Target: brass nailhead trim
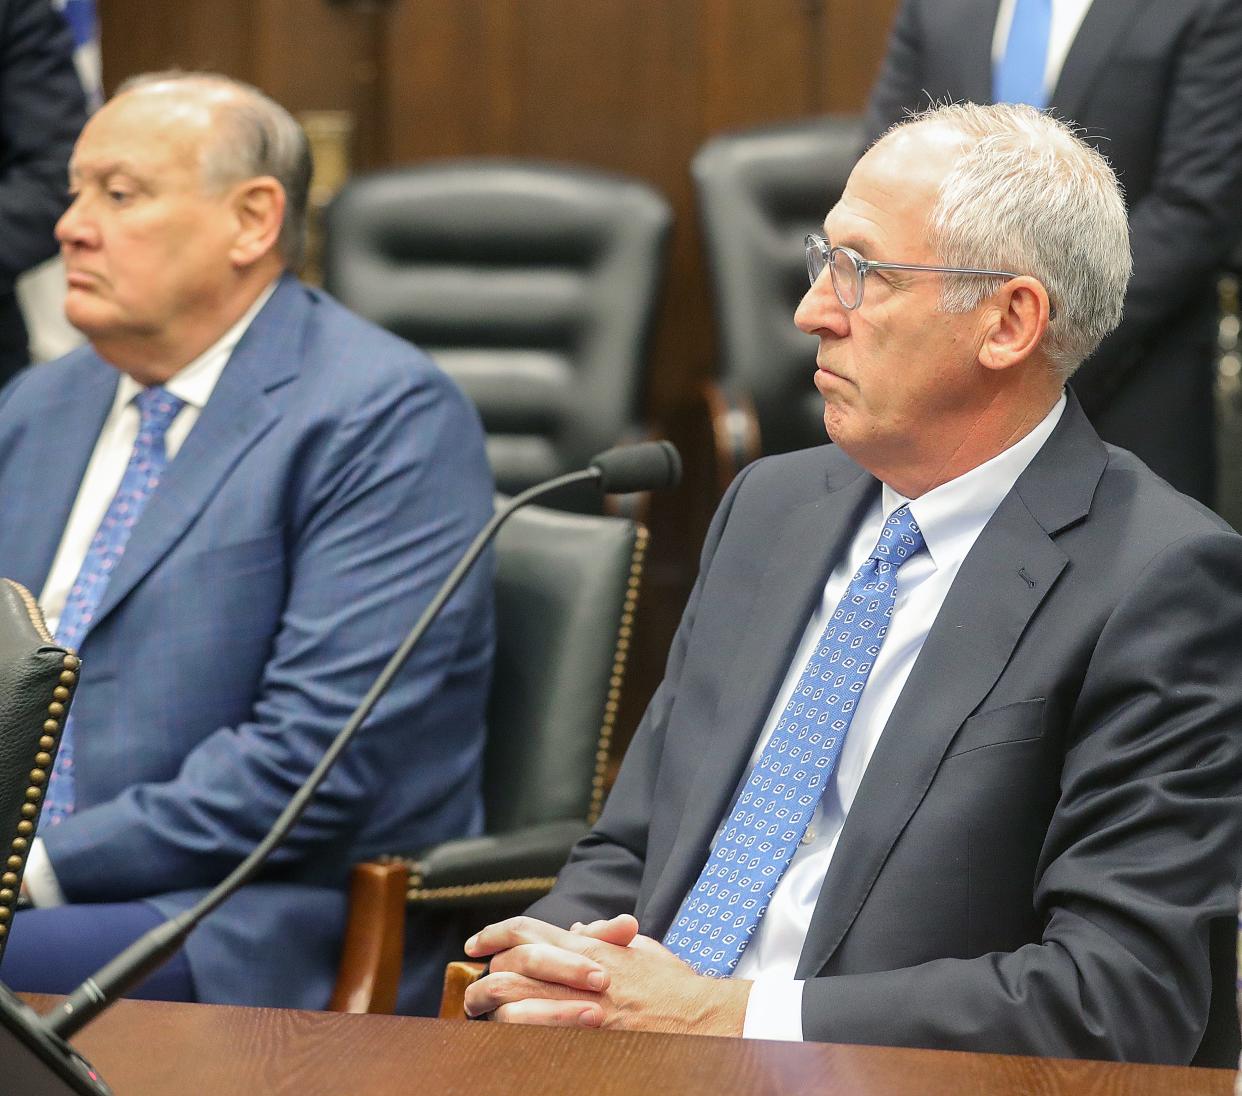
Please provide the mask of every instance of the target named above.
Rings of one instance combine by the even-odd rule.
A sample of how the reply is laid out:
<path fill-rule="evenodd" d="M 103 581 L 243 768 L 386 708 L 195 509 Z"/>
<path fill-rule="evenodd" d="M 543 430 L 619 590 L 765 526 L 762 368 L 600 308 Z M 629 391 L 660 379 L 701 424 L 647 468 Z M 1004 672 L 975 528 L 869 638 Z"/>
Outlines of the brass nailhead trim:
<path fill-rule="evenodd" d="M 411 885 L 407 893 L 407 901 L 413 903 L 440 900 L 464 900 L 490 896 L 532 892 L 540 894 L 550 891 L 556 880 L 556 876 L 546 877 L 530 877 L 503 881 L 432 888 L 421 888 L 421 877 L 411 874 Z"/>
<path fill-rule="evenodd" d="M 7 869 L 0 877 L 0 926 L 0 940 L 5 939 L 17 898 L 18 873 L 23 866 L 39 811 L 38 805 L 44 793 L 42 786 L 46 781 L 52 761 L 51 751 L 55 748 L 66 710 L 65 704 L 70 698 L 78 680 L 80 661 L 74 652 L 65 652 L 62 661 L 62 669 L 48 706 L 30 776 L 30 783 L 25 791 L 25 802 L 21 809 L 22 820 L 16 826 L 17 835 L 10 842 L 11 852 L 5 862 Z M 32 595 L 18 583 L 5 580 L 18 594 L 37 633 L 47 644 L 55 642 Z"/>
<path fill-rule="evenodd" d="M 597 741 L 595 766 L 587 822 L 591 826 L 598 818 L 604 800 L 607 769 L 632 632 L 634 618 L 649 540 L 649 531 L 645 525 L 638 524 L 625 597 L 620 620 L 603 719 Z"/>

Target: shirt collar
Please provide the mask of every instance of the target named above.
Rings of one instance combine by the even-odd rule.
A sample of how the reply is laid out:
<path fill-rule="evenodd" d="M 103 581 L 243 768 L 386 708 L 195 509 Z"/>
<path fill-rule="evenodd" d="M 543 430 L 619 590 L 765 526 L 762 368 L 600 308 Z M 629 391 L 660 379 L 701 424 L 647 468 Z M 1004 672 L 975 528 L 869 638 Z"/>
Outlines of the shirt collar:
<path fill-rule="evenodd" d="M 275 291 L 279 277 L 263 290 L 243 316 L 213 345 L 174 374 L 162 387 L 184 403 L 200 410 L 205 406 L 235 348 L 255 318 Z M 115 405 L 124 407 L 145 387 L 127 374 L 121 374 Z"/>
<path fill-rule="evenodd" d="M 906 499 L 886 484 L 882 488 L 881 504 L 885 520 L 902 505 L 908 505 L 923 534 L 928 553 L 937 569 L 963 557 L 1024 470 L 1046 442 L 1061 417 L 1067 402 L 1064 390 L 1057 402 L 1043 419 L 1028 433 L 1008 448 L 982 464 L 913 500 Z"/>

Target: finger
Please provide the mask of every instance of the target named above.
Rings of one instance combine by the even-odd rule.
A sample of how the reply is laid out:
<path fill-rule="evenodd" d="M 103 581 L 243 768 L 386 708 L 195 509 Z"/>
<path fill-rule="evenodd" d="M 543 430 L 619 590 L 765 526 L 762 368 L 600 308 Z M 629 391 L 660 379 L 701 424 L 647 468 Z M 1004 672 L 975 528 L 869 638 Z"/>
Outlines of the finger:
<path fill-rule="evenodd" d="M 488 975 L 469 986 L 464 994 L 463 1007 L 468 1016 L 477 1016 L 492 1012 L 501 1006 L 528 999 L 563 1000 L 581 998 L 582 991 L 532 978 L 513 972 L 506 971 Z"/>
<path fill-rule="evenodd" d="M 577 989 L 598 992 L 606 989 L 610 981 L 607 971 L 587 956 L 543 943 L 518 945 L 494 956 L 490 966 L 491 972 L 514 972 L 528 977 Z"/>
<path fill-rule="evenodd" d="M 620 946 L 628 946 L 638 931 L 638 922 L 632 915 L 622 914 L 607 920 L 598 920 L 584 925 L 580 923 L 570 932 Z"/>
<path fill-rule="evenodd" d="M 534 918 L 520 916 L 489 925 L 470 938 L 464 946 L 466 954 L 478 959 L 521 944 L 545 942 L 566 946 L 571 950 L 580 950 L 578 944 L 566 942 L 581 940 L 572 933 Z"/>
<path fill-rule="evenodd" d="M 516 1003 L 500 1007 L 493 1015 L 493 1019 L 501 1022 L 548 1026 L 599 1028 L 603 1021 L 603 1009 L 598 1005 L 581 1001 L 524 1000 Z"/>

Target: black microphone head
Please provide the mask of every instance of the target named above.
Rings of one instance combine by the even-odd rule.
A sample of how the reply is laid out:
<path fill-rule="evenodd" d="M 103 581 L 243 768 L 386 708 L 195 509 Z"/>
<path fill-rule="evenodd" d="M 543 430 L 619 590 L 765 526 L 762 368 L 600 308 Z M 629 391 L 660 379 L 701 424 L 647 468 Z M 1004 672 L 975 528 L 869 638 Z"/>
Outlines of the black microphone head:
<path fill-rule="evenodd" d="M 675 446 L 666 439 L 613 448 L 597 455 L 590 463 L 590 467 L 599 473 L 598 483 L 605 493 L 621 494 L 670 488 L 679 484 L 682 469 L 681 458 Z"/>

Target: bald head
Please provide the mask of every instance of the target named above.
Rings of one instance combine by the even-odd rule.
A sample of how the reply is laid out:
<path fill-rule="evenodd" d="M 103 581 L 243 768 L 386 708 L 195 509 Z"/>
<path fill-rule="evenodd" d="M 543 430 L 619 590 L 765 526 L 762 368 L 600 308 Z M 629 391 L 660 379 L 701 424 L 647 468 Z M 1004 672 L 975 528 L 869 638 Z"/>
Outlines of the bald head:
<path fill-rule="evenodd" d="M 170 71 L 139 75 L 122 83 L 113 101 L 123 96 L 147 100 L 152 111 L 167 121 L 183 125 L 199 139 L 199 159 L 205 185 L 217 191 L 248 179 L 266 176 L 276 179 L 285 194 L 285 210 L 277 247 L 286 268 L 296 270 L 302 263 L 305 250 L 306 215 L 312 166 L 309 144 L 299 123 L 280 105 L 251 85 L 218 74 Z"/>

